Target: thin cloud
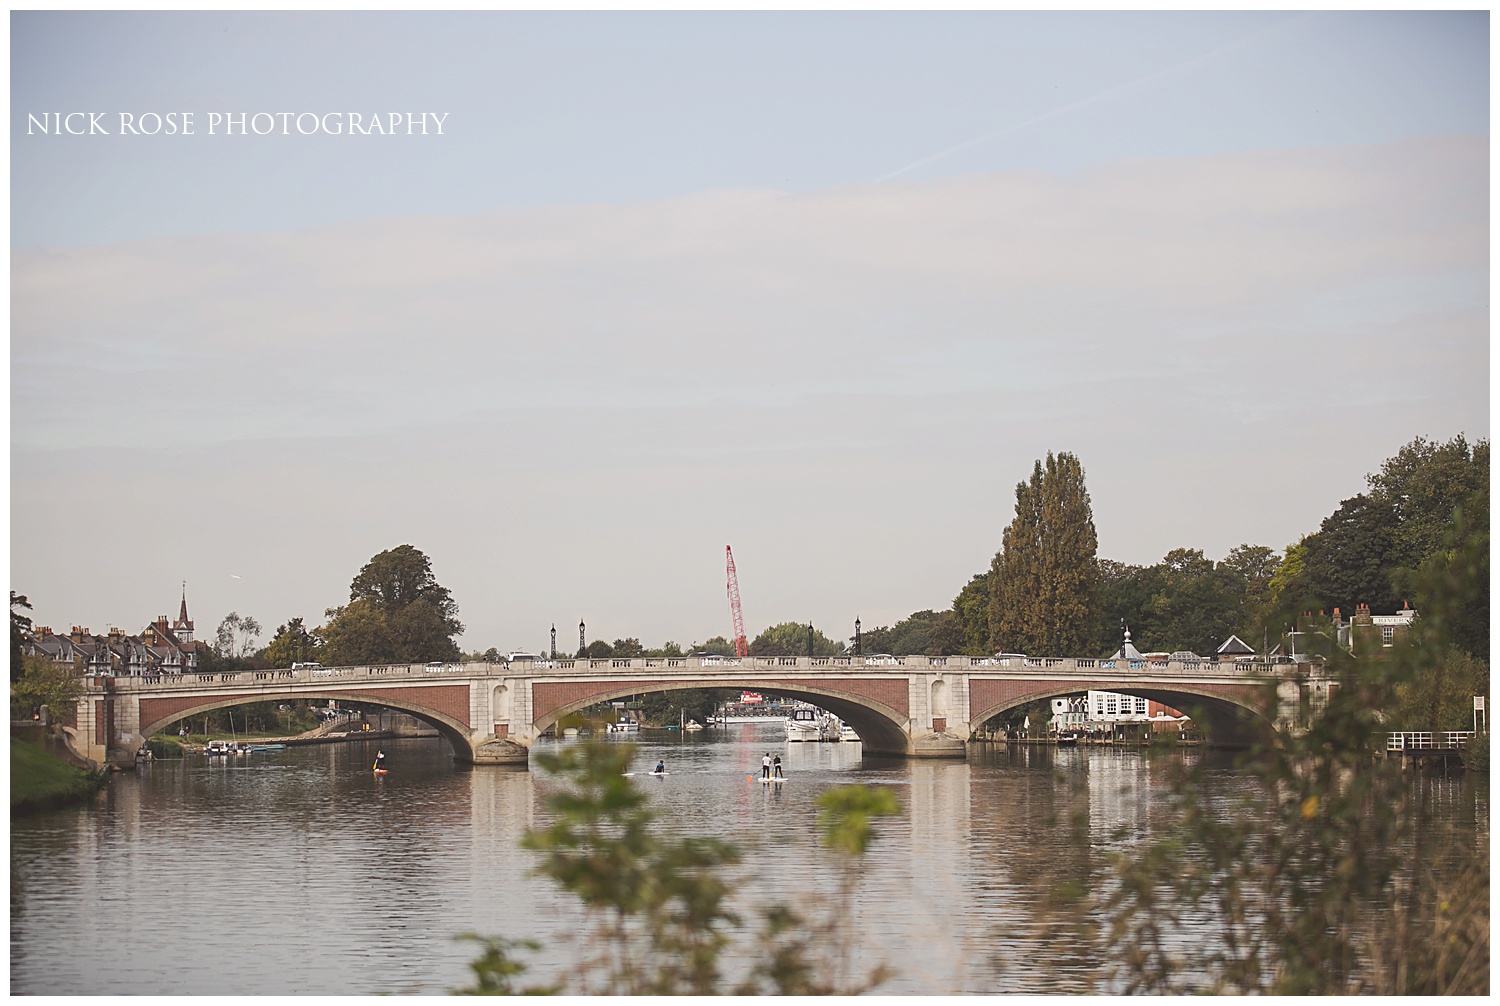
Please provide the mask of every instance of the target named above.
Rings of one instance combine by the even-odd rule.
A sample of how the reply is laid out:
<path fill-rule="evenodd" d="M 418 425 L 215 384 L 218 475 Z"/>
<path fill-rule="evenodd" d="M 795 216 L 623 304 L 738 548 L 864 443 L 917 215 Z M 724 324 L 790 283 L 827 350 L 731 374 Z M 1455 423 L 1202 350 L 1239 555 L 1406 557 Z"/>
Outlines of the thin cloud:
<path fill-rule="evenodd" d="M 872 180 L 874 184 L 883 183 L 981 144 L 1013 134 L 1038 124 L 1056 119 L 1146 85 L 1199 68 L 1234 50 L 1243 48 L 1315 15 L 1304 12 L 1253 32 L 1192 58 L 1021 121 L 943 149 Z"/>

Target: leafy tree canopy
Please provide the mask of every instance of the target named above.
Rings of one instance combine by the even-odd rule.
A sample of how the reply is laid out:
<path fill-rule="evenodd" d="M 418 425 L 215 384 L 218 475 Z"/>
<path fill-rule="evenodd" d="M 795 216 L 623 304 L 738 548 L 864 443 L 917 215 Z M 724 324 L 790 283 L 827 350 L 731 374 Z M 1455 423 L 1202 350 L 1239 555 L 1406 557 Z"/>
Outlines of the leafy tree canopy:
<path fill-rule="evenodd" d="M 325 612 L 330 621 L 318 631 L 326 643 L 328 661 L 343 664 L 417 663 L 435 660 L 456 660 L 461 655 L 454 638 L 464 630 L 449 591 L 435 581 L 428 556 L 408 544 L 375 555 L 352 581 L 348 605 Z"/>
<path fill-rule="evenodd" d="M 22 659 L 25 645 L 30 638 L 33 626 L 32 619 L 17 609 L 31 610 L 32 606 L 26 596 L 17 594 L 13 589 L 10 593 L 10 621 L 12 654 L 11 661 L 11 679 L 13 683 L 20 679 L 22 671 Z"/>
<path fill-rule="evenodd" d="M 733 643 L 727 640 L 723 635 L 708 638 L 702 643 L 695 643 L 691 645 L 689 652 L 693 653 L 710 654 L 724 656 L 735 656 L 735 649 Z"/>
<path fill-rule="evenodd" d="M 309 630 L 304 626 L 303 619 L 299 617 L 279 626 L 263 655 L 266 661 L 273 667 L 289 667 L 294 663 L 321 660 L 323 641 L 317 633 Z"/>
<path fill-rule="evenodd" d="M 31 708 L 46 705 L 55 718 L 73 707 L 83 690 L 82 679 L 73 666 L 59 663 L 40 655 L 27 655 L 22 658 L 18 679 L 13 686 L 14 705 L 19 706 L 23 712 Z"/>
<path fill-rule="evenodd" d="M 990 585 L 990 572 L 986 570 L 973 576 L 954 599 L 952 609 L 957 622 L 961 640 L 960 652 L 972 656 L 983 656 L 989 653 L 990 632 L 989 619 Z"/>
<path fill-rule="evenodd" d="M 794 622 L 786 622 L 769 627 L 761 632 L 749 645 L 749 654 L 755 656 L 803 656 L 809 653 L 809 632 L 811 631 L 812 655 L 817 656 L 834 656 L 844 652 L 843 644 L 827 638 L 819 629 L 810 629 L 808 625 Z"/>
<path fill-rule="evenodd" d="M 241 616 L 232 611 L 221 621 L 216 632 L 216 640 L 213 647 L 215 654 L 221 658 L 245 658 L 251 655 L 256 649 L 255 643 L 262 631 L 258 621 L 250 616 Z"/>
<path fill-rule="evenodd" d="M 1101 652 L 1114 652 L 1120 645 L 1119 626 L 1129 626 L 1135 646 L 1144 651 L 1188 651 L 1210 657 L 1232 633 L 1248 640 L 1260 638 L 1259 626 L 1272 588 L 1273 574 L 1280 564 L 1275 552 L 1264 546 L 1241 544 L 1217 564 L 1198 549 L 1178 548 L 1167 553 L 1159 563 L 1145 567 L 1100 560 L 1101 605 L 1104 617 Z"/>
<path fill-rule="evenodd" d="M 1030 481 L 1017 484 L 1015 517 L 1003 534 L 1002 547 L 993 559 L 990 578 L 989 641 L 992 648 L 1037 654 L 1074 655 L 1092 650 L 1098 641 L 1098 603 L 1097 537 L 1081 463 L 1072 453 L 1048 454 L 1045 463 L 1037 460 Z"/>
<path fill-rule="evenodd" d="M 963 645 L 963 630 L 956 613 L 951 610 L 940 612 L 925 610 L 915 613 L 891 627 L 878 627 L 862 632 L 861 649 L 864 654 L 887 653 L 894 655 L 922 654 L 929 655 L 947 655 L 961 652 Z"/>
<path fill-rule="evenodd" d="M 1289 599 L 1305 608 L 1342 609 L 1346 614 L 1363 602 L 1376 614 L 1394 611 L 1407 599 L 1417 569 L 1441 549 L 1455 511 L 1462 506 L 1483 517 L 1483 533 L 1488 534 L 1489 443 L 1484 439 L 1471 446 L 1461 434 L 1445 444 L 1417 437 L 1367 478 L 1368 492 L 1345 500 L 1306 541 L 1305 568 L 1292 584 L 1291 598 L 1281 597 L 1283 609 Z"/>

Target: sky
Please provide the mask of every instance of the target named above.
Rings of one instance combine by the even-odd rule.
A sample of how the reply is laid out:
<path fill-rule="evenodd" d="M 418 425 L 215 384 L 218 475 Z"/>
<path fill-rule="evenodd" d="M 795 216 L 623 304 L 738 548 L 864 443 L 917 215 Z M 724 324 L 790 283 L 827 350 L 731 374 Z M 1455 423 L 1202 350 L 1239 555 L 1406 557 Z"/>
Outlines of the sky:
<path fill-rule="evenodd" d="M 203 637 L 231 610 L 273 628 L 293 616 L 319 625 L 372 554 L 406 543 L 422 549 L 460 607 L 464 649 L 541 650 L 554 623 L 564 649 L 584 619 L 590 639 L 634 636 L 649 646 L 731 635 L 723 549 L 733 545 L 747 629 L 809 620 L 833 639 L 949 604 L 997 550 L 1020 483 L 1049 451 L 1075 453 L 1085 468 L 1102 558 L 1146 565 L 1183 546 L 1219 559 L 1241 542 L 1285 549 L 1365 486 L 1364 477 L 1413 438 L 1489 437 L 1488 244 L 1488 13 L 11 13 L 11 579 L 39 625 L 137 630 L 186 599 Z"/>

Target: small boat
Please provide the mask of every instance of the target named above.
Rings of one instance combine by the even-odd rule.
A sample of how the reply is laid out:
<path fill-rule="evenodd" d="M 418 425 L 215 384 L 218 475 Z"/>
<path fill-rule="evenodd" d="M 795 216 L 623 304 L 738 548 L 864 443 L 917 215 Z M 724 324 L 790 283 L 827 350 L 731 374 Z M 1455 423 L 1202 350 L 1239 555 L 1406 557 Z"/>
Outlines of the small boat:
<path fill-rule="evenodd" d="M 697 732 L 701 731 L 705 728 L 695 720 L 688 720 L 686 724 L 681 728 L 686 732 Z"/>
<path fill-rule="evenodd" d="M 843 742 L 860 742 L 860 736 L 847 724 L 840 723 L 840 727 L 839 740 Z"/>
<path fill-rule="evenodd" d="M 786 722 L 787 742 L 801 742 L 805 741 L 816 742 L 821 740 L 823 723 L 818 710 L 810 706 L 795 708 Z"/>
<path fill-rule="evenodd" d="M 227 756 L 235 751 L 235 746 L 228 742 L 220 740 L 209 740 L 205 746 L 204 754 L 211 757 L 220 756 Z"/>
<path fill-rule="evenodd" d="M 287 746 L 282 743 L 261 743 L 259 744 L 250 744 L 245 747 L 250 753 L 284 750 Z"/>

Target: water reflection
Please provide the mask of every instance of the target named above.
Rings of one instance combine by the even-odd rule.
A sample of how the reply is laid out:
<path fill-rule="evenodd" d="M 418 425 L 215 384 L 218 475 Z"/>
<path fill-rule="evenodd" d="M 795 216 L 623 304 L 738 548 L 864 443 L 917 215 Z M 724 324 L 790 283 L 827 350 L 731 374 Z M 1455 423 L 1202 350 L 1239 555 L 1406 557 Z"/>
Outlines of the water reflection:
<path fill-rule="evenodd" d="M 15 993 L 240 994 L 432 993 L 464 985 L 474 948 L 452 938 L 467 931 L 543 940 L 537 970 L 565 966 L 581 921 L 577 906 L 530 872 L 534 859 L 517 845 L 526 830 L 546 824 L 545 797 L 557 784 L 539 771 L 457 767 L 441 740 L 387 743 L 391 775 L 372 775 L 373 745 L 329 745 L 233 760 L 164 762 L 116 779 L 94 804 L 12 823 L 11 978 Z M 669 830 L 729 839 L 746 851 L 737 875 L 737 905 L 746 914 L 774 899 L 811 909 L 837 889 L 837 861 L 818 845 L 816 799 L 827 787 L 854 781 L 891 786 L 905 807 L 901 817 L 883 821 L 862 871 L 849 923 L 859 935 L 857 965 L 893 964 L 900 974 L 882 992 L 1095 991 L 1104 959 L 1095 918 L 1068 909 L 1109 878 L 1109 856 L 1159 829 L 1173 762 L 1112 749 L 978 748 L 967 762 L 863 759 L 857 744 L 787 744 L 775 725 L 739 724 L 698 735 L 644 736 L 636 760 L 642 771 L 665 759 L 671 776 L 639 779 Z M 1439 818 L 1487 827 L 1487 793 L 1460 779 L 1430 781 L 1431 805 Z M 784 785 L 759 783 L 760 758 L 781 752 L 788 777 Z M 1227 769 L 1212 776 L 1221 795 L 1243 781 Z"/>

